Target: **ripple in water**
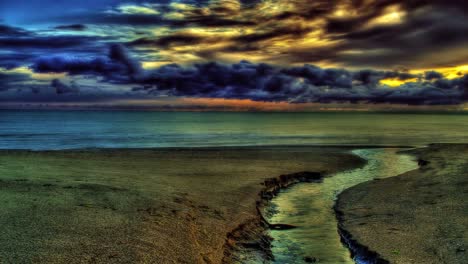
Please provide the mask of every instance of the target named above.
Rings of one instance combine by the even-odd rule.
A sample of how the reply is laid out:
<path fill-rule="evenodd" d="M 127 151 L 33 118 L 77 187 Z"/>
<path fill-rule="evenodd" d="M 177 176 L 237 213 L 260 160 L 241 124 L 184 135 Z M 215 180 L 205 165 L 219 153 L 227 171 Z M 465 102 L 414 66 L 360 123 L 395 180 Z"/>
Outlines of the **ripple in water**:
<path fill-rule="evenodd" d="M 377 178 L 384 178 L 398 175 L 418 167 L 412 156 L 396 153 L 403 149 L 389 148 L 379 149 L 358 149 L 351 152 L 365 159 L 369 162 L 362 168 L 352 170 L 335 174 L 330 177 L 324 179 L 322 183 L 298 184 L 282 192 L 270 202 L 270 206 L 267 210 L 276 212 L 269 219 L 271 223 L 285 223 L 299 226 L 295 229 L 276 231 L 272 230 L 270 235 L 274 238 L 272 249 L 275 259 L 272 263 L 305 263 L 304 257 L 315 257 L 319 263 L 347 263 L 352 264 L 356 263 L 363 264 L 361 260 L 351 258 L 349 250 L 341 243 L 337 228 L 337 222 L 333 209 L 334 201 L 340 192 L 357 184 Z"/>

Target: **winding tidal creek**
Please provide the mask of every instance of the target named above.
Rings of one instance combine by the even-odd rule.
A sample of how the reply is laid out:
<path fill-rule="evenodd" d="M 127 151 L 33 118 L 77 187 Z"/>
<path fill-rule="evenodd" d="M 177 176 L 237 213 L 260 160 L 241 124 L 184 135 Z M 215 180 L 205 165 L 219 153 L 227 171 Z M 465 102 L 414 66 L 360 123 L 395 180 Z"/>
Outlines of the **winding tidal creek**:
<path fill-rule="evenodd" d="M 378 178 L 392 177 L 417 168 L 417 163 L 411 155 L 397 153 L 404 149 L 392 148 L 375 148 L 373 149 L 361 149 L 353 150 L 352 153 L 367 160 L 367 164 L 361 168 L 338 173 L 325 178 L 322 183 L 307 183 L 295 185 L 283 191 L 271 201 L 266 209 L 269 222 L 273 224 L 280 223 L 294 225 L 298 228 L 286 230 L 271 230 L 270 234 L 274 239 L 272 243 L 272 250 L 274 257 L 273 263 L 305 263 L 312 262 L 336 264 L 340 263 L 361 264 L 367 263 L 357 258 L 353 259 L 348 248 L 341 243 L 337 228 L 337 221 L 333 208 L 337 195 L 344 190 L 360 183 Z"/>

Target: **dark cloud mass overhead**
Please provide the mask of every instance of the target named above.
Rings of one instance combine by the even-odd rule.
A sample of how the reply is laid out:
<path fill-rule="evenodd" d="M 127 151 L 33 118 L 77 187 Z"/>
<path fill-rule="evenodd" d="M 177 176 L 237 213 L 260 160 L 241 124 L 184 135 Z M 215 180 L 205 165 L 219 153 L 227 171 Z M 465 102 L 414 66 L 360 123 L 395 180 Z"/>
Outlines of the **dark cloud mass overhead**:
<path fill-rule="evenodd" d="M 76 58 L 72 59 L 65 57 L 45 57 L 38 59 L 32 66 L 35 72 L 61 73 L 66 72 L 72 75 L 83 74 L 94 76 L 105 76 L 108 82 L 134 85 L 133 91 L 144 92 L 150 95 L 166 95 L 205 98 L 248 99 L 255 101 L 286 101 L 292 103 L 304 103 L 317 102 L 321 103 L 344 102 L 390 103 L 411 104 L 457 104 L 463 102 L 467 85 L 468 75 L 450 80 L 444 78 L 437 72 L 431 71 L 421 75 L 415 75 L 403 72 L 362 70 L 354 71 L 332 68 L 325 69 L 311 65 L 306 65 L 298 67 L 277 67 L 267 64 L 256 64 L 246 61 L 228 65 L 214 62 L 196 64 L 191 66 L 181 66 L 177 64 L 166 65 L 153 70 L 144 70 L 139 62 L 131 57 L 122 45 L 111 45 L 108 57 L 100 57 L 89 60 Z M 403 81 L 416 78 L 416 82 L 410 82 L 395 88 L 379 85 L 379 81 L 388 78 L 395 78 Z M 59 80 L 54 80 L 54 87 L 63 88 Z M 64 86 L 63 91 L 71 90 Z"/>
<path fill-rule="evenodd" d="M 415 105 L 465 104 L 468 97 L 467 79 L 468 69 L 468 4 L 464 1 L 344 0 L 320 1 L 288 0 L 241 1 L 237 0 L 175 1 L 57 1 L 19 0 L 0 2 L 1 23 L 0 30 L 0 103 L 63 100 L 81 103 L 119 99 L 133 101 L 166 97 L 244 99 L 259 102 L 316 103 L 385 103 Z"/>

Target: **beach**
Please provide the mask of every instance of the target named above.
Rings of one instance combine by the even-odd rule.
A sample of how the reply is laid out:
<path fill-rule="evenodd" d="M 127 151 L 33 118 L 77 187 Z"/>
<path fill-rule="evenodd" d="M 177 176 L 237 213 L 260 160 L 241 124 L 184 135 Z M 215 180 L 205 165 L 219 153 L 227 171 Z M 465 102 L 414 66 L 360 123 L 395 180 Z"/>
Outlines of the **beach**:
<path fill-rule="evenodd" d="M 257 208 L 261 192 L 266 189 L 265 180 L 297 172 L 312 172 L 325 175 L 363 165 L 363 160 L 350 154 L 348 148 L 328 147 L 235 147 L 231 148 L 109 149 L 74 150 L 62 151 L 36 151 L 8 150 L 0 151 L 0 200 L 3 205 L 0 223 L 3 227 L 0 239 L 0 259 L 5 262 L 38 263 L 210 263 L 235 262 L 245 248 L 256 244 L 245 244 L 244 228 L 253 226 L 261 229 L 247 231 L 256 236 L 264 231 Z M 262 252 L 269 249 L 259 248 Z"/>
<path fill-rule="evenodd" d="M 261 212 L 263 207 L 284 188 L 303 181 L 315 181 L 319 186 L 322 177 L 333 177 L 334 173 L 358 168 L 366 164 L 364 160 L 352 154 L 350 147 L 271 147 L 177 148 L 145 149 L 100 149 L 49 151 L 0 150 L 0 201 L 3 205 L 1 214 L 0 259 L 7 263 L 230 263 L 262 262 L 272 258 L 268 224 Z M 427 148 L 418 148 L 403 152 L 417 157 L 420 168 L 395 177 L 372 180 L 347 189 L 339 195 L 335 208 L 338 217 L 340 234 L 353 253 L 378 263 L 465 263 L 467 239 L 465 228 L 468 224 L 467 209 L 464 201 L 467 191 L 466 180 L 468 145 L 435 144 Z"/>
<path fill-rule="evenodd" d="M 466 228 L 468 224 L 468 208 L 466 202 L 468 191 L 467 171 L 468 145 L 433 144 L 428 147 L 416 149 L 408 152 L 418 157 L 420 168 L 395 177 L 366 182 L 350 188 L 340 194 L 335 208 L 339 217 L 341 234 L 354 252 L 367 257 L 371 260 L 380 263 L 468 263 L 468 257 L 467 253 L 468 239 Z"/>

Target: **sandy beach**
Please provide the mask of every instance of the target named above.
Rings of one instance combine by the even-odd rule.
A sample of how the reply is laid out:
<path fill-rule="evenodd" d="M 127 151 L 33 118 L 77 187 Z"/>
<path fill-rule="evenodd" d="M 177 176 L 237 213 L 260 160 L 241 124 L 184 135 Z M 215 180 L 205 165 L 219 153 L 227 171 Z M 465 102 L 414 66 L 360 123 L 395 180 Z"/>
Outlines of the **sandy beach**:
<path fill-rule="evenodd" d="M 0 259 L 8 263 L 165 263 L 212 263 L 235 262 L 238 251 L 244 248 L 238 240 L 245 238 L 239 227 L 256 226 L 261 222 L 255 205 L 260 199 L 259 193 L 267 187 L 263 184 L 266 179 L 297 172 L 319 172 L 325 174 L 362 165 L 362 160 L 348 153 L 348 148 L 297 147 L 265 147 L 261 148 L 233 148 L 126 150 L 89 150 L 33 152 L 27 151 L 0 151 L 0 201 L 3 205 L 0 220 L 2 231 L 0 238 Z"/>
<path fill-rule="evenodd" d="M 230 148 L 104 149 L 57 151 L 0 151 L 0 201 L 3 205 L 1 214 L 0 259 L 8 263 L 243 263 L 245 254 L 252 256 L 252 250 L 261 258 L 271 257 L 265 223 L 257 210 L 281 188 L 297 182 L 329 176 L 333 173 L 362 166 L 365 161 L 349 153 L 350 148 L 330 147 L 234 147 Z M 383 263 L 465 263 L 467 239 L 465 228 L 468 223 L 467 209 L 465 204 L 468 145 L 432 145 L 428 148 L 415 149 L 408 152 L 419 159 L 421 168 L 396 177 L 366 182 L 346 190 L 340 195 L 336 205 L 341 233 L 354 251 Z"/>
<path fill-rule="evenodd" d="M 420 168 L 394 177 L 366 182 L 345 190 L 339 197 L 336 207 L 339 217 L 342 234 L 354 249 L 354 251 L 367 256 L 378 263 L 438 263 L 468 263 L 468 257 L 467 253 L 468 239 L 466 228 L 468 224 L 468 208 L 466 201 L 468 190 L 467 171 L 468 145 L 435 144 L 425 148 L 416 149 L 409 152 L 419 158 Z"/>

